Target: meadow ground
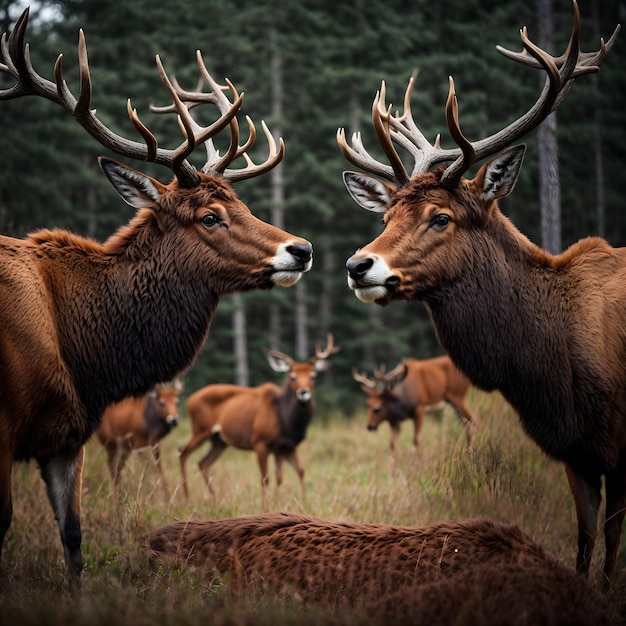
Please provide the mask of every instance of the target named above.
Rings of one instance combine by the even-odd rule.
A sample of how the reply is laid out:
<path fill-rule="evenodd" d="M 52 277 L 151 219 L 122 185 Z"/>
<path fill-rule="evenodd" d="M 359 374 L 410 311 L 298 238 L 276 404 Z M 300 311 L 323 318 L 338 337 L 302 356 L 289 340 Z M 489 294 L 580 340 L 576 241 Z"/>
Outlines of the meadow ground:
<path fill-rule="evenodd" d="M 190 500 L 185 499 L 179 484 L 180 474 L 177 451 L 189 434 L 189 424 L 183 413 L 182 423 L 161 445 L 169 492 L 164 491 L 148 450 L 133 453 L 123 473 L 120 492 L 114 493 L 106 468 L 104 451 L 95 438 L 88 443 L 84 476 L 82 510 L 84 571 L 82 596 L 74 599 L 65 592 L 61 546 L 56 525 L 35 464 L 17 464 L 13 473 L 14 515 L 2 555 L 5 572 L 0 593 L 0 624 L 64 625 L 71 626 L 115 624 L 190 626 L 212 624 L 290 624 L 321 625 L 345 624 L 347 617 L 323 606 L 305 606 L 273 596 L 233 598 L 219 585 L 182 571 L 151 571 L 141 548 L 145 532 L 178 519 L 230 517 L 260 512 L 260 480 L 255 454 L 229 449 L 216 464 L 211 475 L 217 498 L 209 496 L 196 465 L 207 449 L 198 450 L 189 460 Z M 447 407 L 428 417 L 417 452 L 410 444 L 412 424 L 404 422 L 396 462 L 389 457 L 389 428 L 384 423 L 375 434 L 365 431 L 365 413 L 349 418 L 339 413 L 317 416 L 299 450 L 306 469 L 306 501 L 302 502 L 297 477 L 289 466 L 284 467 L 284 484 L 276 494 L 273 474 L 268 499 L 270 510 L 292 511 L 333 519 L 421 526 L 445 520 L 480 517 L 517 523 L 527 534 L 570 567 L 575 563 L 576 527 L 574 507 L 562 466 L 547 459 L 522 431 L 515 415 L 499 394 L 485 394 L 472 389 L 469 402 L 479 419 L 472 449 L 466 450 L 465 436 L 452 410 Z M 626 537 L 622 545 L 614 596 L 622 622 L 626 625 Z M 603 555 L 601 540 L 593 561 L 591 580 L 598 582 Z M 367 616 L 356 611 L 348 617 L 350 624 L 368 624 Z"/>

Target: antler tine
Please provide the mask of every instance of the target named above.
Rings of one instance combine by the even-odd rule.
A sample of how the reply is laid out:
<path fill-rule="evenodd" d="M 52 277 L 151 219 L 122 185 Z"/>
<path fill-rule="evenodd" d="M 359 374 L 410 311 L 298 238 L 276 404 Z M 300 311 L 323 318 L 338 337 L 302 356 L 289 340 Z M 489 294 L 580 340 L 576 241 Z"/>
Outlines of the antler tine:
<path fill-rule="evenodd" d="M 269 154 L 265 161 L 259 164 L 255 164 L 249 156 L 246 151 L 254 142 L 256 134 L 252 121 L 247 117 L 250 128 L 250 138 L 246 143 L 238 149 L 235 156 L 243 156 L 247 164 L 245 168 L 239 169 L 223 169 L 223 177 L 232 182 L 234 182 L 254 177 L 269 171 L 281 162 L 284 156 L 285 150 L 285 145 L 282 137 L 279 138 L 277 147 L 275 139 L 264 121 L 260 122 L 269 146 Z"/>
<path fill-rule="evenodd" d="M 411 108 L 411 97 L 419 70 L 415 69 L 410 78 L 405 92 L 402 115 L 397 114 L 388 120 L 392 128 L 391 133 L 392 139 L 410 153 L 414 160 L 414 166 L 410 177 L 429 170 L 431 166 L 439 162 L 456 158 L 459 150 L 441 150 L 440 145 L 440 136 L 438 135 L 433 145 L 431 145 L 417 126 L 414 120 Z"/>
<path fill-rule="evenodd" d="M 352 369 L 352 376 L 354 380 L 369 389 L 376 389 L 377 385 L 376 381 L 370 379 L 364 374 L 360 374 L 354 366 Z"/>
<path fill-rule="evenodd" d="M 235 97 L 234 103 L 230 102 L 222 92 L 219 86 L 206 71 L 200 51 L 197 51 L 198 64 L 203 77 L 213 89 L 213 99 L 202 99 L 199 93 L 195 94 L 183 91 L 181 96 L 178 91 L 177 87 L 165 72 L 163 65 L 157 54 L 156 59 L 157 67 L 163 83 L 169 92 L 173 100 L 173 107 L 165 107 L 157 108 L 155 112 L 169 112 L 175 110 L 178 114 L 186 139 L 173 153 L 172 167 L 177 174 L 181 165 L 200 143 L 205 143 L 222 130 L 227 125 L 231 125 L 231 145 L 228 152 L 229 155 L 235 153 L 239 135 L 238 124 L 235 117 L 241 105 L 243 98 L 243 93 L 238 95 L 232 84 L 228 84 Z M 188 101 L 195 95 L 203 101 L 210 101 L 216 105 L 222 115 L 212 124 L 205 127 L 200 126 L 192 117 L 190 113 L 191 106 L 184 102 L 182 96 Z M 202 169 L 206 171 L 212 170 L 213 163 L 207 163 Z M 199 103 L 199 99 L 194 99 L 195 104 Z"/>
<path fill-rule="evenodd" d="M 234 115 L 240 107 L 243 94 L 239 94 L 232 83 L 226 78 L 227 86 L 219 85 L 212 77 L 205 66 L 201 53 L 197 51 L 198 64 L 202 77 L 212 91 L 207 93 L 201 91 L 202 82 L 195 92 L 183 90 L 173 76 L 168 80 L 179 101 L 183 102 L 186 112 L 182 114 L 188 117 L 187 126 L 193 126 L 197 135 L 196 144 L 204 140 L 207 151 L 207 160 L 201 171 L 207 173 L 218 173 L 231 182 L 247 179 L 261 174 L 275 167 L 283 159 L 285 148 L 283 139 L 279 137 L 278 148 L 274 138 L 262 120 L 262 127 L 269 145 L 269 155 L 265 161 L 256 166 L 247 153 L 256 140 L 256 129 L 251 119 L 246 115 L 250 135 L 243 145 L 239 145 L 239 125 Z M 221 119 L 230 123 L 231 133 L 229 148 L 221 158 L 212 143 L 211 137 L 222 129 L 217 128 L 212 132 L 207 128 L 203 130 L 189 115 L 189 109 L 204 103 L 211 103 L 216 105 L 222 114 Z M 178 112 L 180 116 L 179 105 L 175 104 L 164 107 L 151 106 L 151 111 L 159 113 Z M 243 157 L 246 161 L 246 167 L 239 169 L 226 169 L 237 157 Z M 233 103 L 223 94 L 224 90 L 230 90 L 234 99 Z"/>
<path fill-rule="evenodd" d="M 381 89 L 377 93 L 372 106 L 372 120 L 377 137 L 382 148 L 390 162 L 394 173 L 395 179 L 401 187 L 409 181 L 409 176 L 400 157 L 393 145 L 390 126 L 391 117 L 391 105 L 386 107 L 386 88 L 385 81 L 381 81 Z"/>
<path fill-rule="evenodd" d="M 381 363 L 378 368 L 374 371 L 374 375 L 379 382 L 384 383 L 385 383 L 386 364 L 385 363 Z"/>
<path fill-rule="evenodd" d="M 327 337 L 327 344 L 325 350 L 321 350 L 319 343 L 316 343 L 315 356 L 314 358 L 320 360 L 326 359 L 330 356 L 340 351 L 340 348 L 334 345 L 334 339 L 332 334 L 328 332 Z"/>
<path fill-rule="evenodd" d="M 344 127 L 337 130 L 337 140 L 338 146 L 342 154 L 349 162 L 358 167 L 391 181 L 395 180 L 392 167 L 382 163 L 370 156 L 363 146 L 360 132 L 354 132 L 351 139 L 352 145 L 351 147 L 346 140 Z"/>
<path fill-rule="evenodd" d="M 385 374 L 383 369 L 380 375 L 376 374 L 378 379 L 383 385 L 385 390 L 391 389 L 403 379 L 406 373 L 407 366 L 404 360 L 403 360 L 392 370 Z"/>

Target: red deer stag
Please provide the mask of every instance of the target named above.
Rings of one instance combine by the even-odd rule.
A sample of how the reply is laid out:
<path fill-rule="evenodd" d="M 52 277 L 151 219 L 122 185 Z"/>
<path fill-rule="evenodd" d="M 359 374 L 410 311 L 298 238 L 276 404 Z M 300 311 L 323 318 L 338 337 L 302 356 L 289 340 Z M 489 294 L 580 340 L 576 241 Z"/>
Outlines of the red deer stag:
<path fill-rule="evenodd" d="M 563 565 L 514 525 L 479 519 L 444 522 L 424 527 L 414 527 L 335 521 L 294 514 L 271 513 L 225 519 L 179 521 L 151 531 L 146 538 L 146 552 L 155 569 L 164 565 L 179 569 L 189 568 L 213 583 L 218 576 L 230 593 L 249 598 L 251 593 L 287 596 L 353 616 L 355 608 L 362 608 L 373 624 L 403 623 L 488 625 L 583 624 L 609 624 L 616 611 L 607 598 L 573 570 Z"/>
<path fill-rule="evenodd" d="M 375 372 L 376 381 L 353 369 L 353 376 L 367 396 L 368 407 L 367 426 L 368 431 L 375 431 L 383 421 L 388 421 L 391 429 L 390 450 L 395 454 L 402 421 L 410 418 L 413 422 L 413 445 L 417 448 L 427 409 L 437 406 L 444 402 L 449 403 L 455 410 L 459 419 L 465 428 L 467 444 L 471 444 L 473 415 L 465 400 L 472 383 L 454 366 L 448 355 L 422 360 L 405 359 L 387 374 L 382 367 Z"/>
<path fill-rule="evenodd" d="M 15 85 L 0 91 L 0 100 L 36 95 L 60 104 L 98 141 L 116 153 L 169 166 L 175 175 L 168 185 L 103 156 L 99 164 L 122 198 L 138 211 L 133 219 L 102 244 L 59 229 L 37 231 L 23 240 L 0 237 L 0 319 L 2 354 L 0 373 L 0 544 L 11 524 L 11 463 L 36 459 L 59 525 L 71 589 L 77 589 L 81 569 L 80 488 L 85 443 L 98 427 L 102 413 L 109 404 L 148 392 L 155 384 L 168 381 L 190 366 L 204 343 L 220 296 L 240 291 L 292 285 L 311 267 L 312 248 L 309 242 L 256 219 L 236 195 L 230 183 L 261 174 L 277 164 L 284 154 L 283 143 L 278 149 L 266 128 L 271 155 L 263 164 L 255 164 L 246 156 L 256 134 L 249 119 L 250 138 L 240 147 L 236 115 L 243 100 L 232 84 L 220 87 L 208 73 L 198 51 L 198 68 L 210 91 L 184 91 L 174 79 L 168 78 L 157 55 L 159 74 L 174 103 L 157 111 L 177 113 L 185 139 L 176 150 L 163 149 L 128 103 L 128 115 L 145 143 L 124 139 L 103 126 L 91 105 L 91 85 L 84 34 L 79 35 L 80 93 L 75 99 L 63 79 L 60 55 L 56 62 L 53 82 L 38 75 L 33 68 L 25 38 L 29 9 L 22 13 L 9 37 L 2 35 L 0 71 L 16 81 Z M 191 119 L 190 109 L 204 103 L 218 108 L 220 118 L 206 127 Z M 228 125 L 230 129 L 230 148 L 220 158 L 210 139 Z M 208 160 L 199 171 L 186 159 L 199 144 L 206 144 Z M 243 169 L 228 169 L 229 163 L 243 155 L 248 162 Z M 231 92 L 233 103 L 223 91 Z"/>
<path fill-rule="evenodd" d="M 178 379 L 173 385 L 158 385 L 147 394 L 139 398 L 131 397 L 109 406 L 103 414 L 100 426 L 95 433 L 106 451 L 108 467 L 115 487 L 119 485 L 122 470 L 132 451 L 138 449 L 150 446 L 164 488 L 167 493 L 166 479 L 161 464 L 159 442 L 179 423 L 178 404 L 182 385 Z"/>
<path fill-rule="evenodd" d="M 594 545 L 601 494 L 601 476 L 606 476 L 605 573 L 607 584 L 614 573 L 626 507 L 626 248 L 615 249 L 599 238 L 582 239 L 561 254 L 552 255 L 532 243 L 503 216 L 496 201 L 512 192 L 523 160 L 525 145 L 508 147 L 480 167 L 472 181 L 461 176 L 471 164 L 498 152 L 530 131 L 561 103 L 574 79 L 596 71 L 616 40 L 620 25 L 606 44 L 602 39 L 599 52 L 585 54 L 579 50 L 580 14 L 574 1 L 574 26 L 565 54 L 553 58 L 530 41 L 525 28 L 520 32 L 524 50 L 520 54 L 498 47 L 505 56 L 547 72 L 547 83 L 530 111 L 494 135 L 475 142 L 467 141 L 459 127 L 457 102 L 452 79 L 446 109 L 447 125 L 459 148 L 443 150 L 438 140 L 431 146 L 416 125 L 409 105 L 414 77 L 408 82 L 402 115 L 392 115 L 386 105 L 384 82 L 373 103 L 372 116 L 377 135 L 392 165 L 381 164 L 369 156 L 357 134 L 349 147 L 342 128 L 338 134 L 340 149 L 349 161 L 375 175 L 344 172 L 344 182 L 355 200 L 365 208 L 384 213 L 385 231 L 347 260 L 348 284 L 360 300 L 385 305 L 395 300 L 420 300 L 425 303 L 442 345 L 457 367 L 481 390 L 500 390 L 518 413 L 524 430 L 549 456 L 564 463 L 574 497 L 578 521 L 577 569 L 587 574 Z M 415 164 L 409 177 L 393 143 L 411 152 Z M 431 165 L 452 160 L 450 165 L 429 172 Z"/>
<path fill-rule="evenodd" d="M 303 500 L 305 496 L 304 479 L 304 469 L 298 455 L 297 447 L 304 439 L 315 410 L 313 391 L 316 373 L 330 368 L 329 357 L 340 350 L 334 343 L 332 335 L 328 335 L 326 349 L 316 346 L 315 355 L 305 362 L 297 362 L 284 353 L 273 350 L 267 350 L 268 363 L 275 371 L 287 374 L 282 388 L 270 382 L 252 388 L 229 384 L 213 384 L 200 389 L 188 398 L 186 406 L 192 432 L 190 439 L 181 449 L 180 462 L 185 494 L 188 498 L 186 463 L 190 455 L 206 441 L 210 439 L 210 450 L 199 462 L 199 467 L 210 493 L 215 496 L 209 477 L 209 469 L 229 446 L 244 450 L 250 450 L 256 452 L 262 480 L 262 507 L 265 511 L 265 491 L 269 482 L 268 469 L 268 458 L 271 453 L 275 456 L 277 489 L 282 483 L 282 461 L 286 460 L 297 472 L 300 482 Z"/>

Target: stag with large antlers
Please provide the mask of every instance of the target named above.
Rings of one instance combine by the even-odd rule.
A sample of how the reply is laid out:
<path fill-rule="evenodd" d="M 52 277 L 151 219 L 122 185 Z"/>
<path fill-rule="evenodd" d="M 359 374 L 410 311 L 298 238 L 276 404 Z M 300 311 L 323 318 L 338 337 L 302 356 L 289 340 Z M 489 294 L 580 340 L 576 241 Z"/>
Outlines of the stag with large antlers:
<path fill-rule="evenodd" d="M 265 490 L 269 482 L 268 467 L 268 457 L 273 454 L 275 458 L 276 482 L 277 489 L 282 483 L 282 463 L 285 459 L 298 473 L 303 501 L 305 497 L 304 478 L 304 469 L 299 457 L 297 447 L 304 440 L 309 425 L 315 413 L 314 384 L 318 372 L 326 370 L 330 367 L 329 357 L 341 349 L 334 344 L 333 336 L 328 334 L 326 349 L 316 346 L 315 355 L 305 362 L 298 362 L 286 354 L 275 350 L 268 350 L 266 354 L 269 364 L 275 371 L 287 374 L 282 387 L 270 382 L 254 387 L 248 387 L 230 384 L 213 384 L 200 389 L 189 397 L 186 406 L 192 432 L 190 439 L 181 449 L 180 460 L 184 491 L 188 497 L 186 463 L 190 455 L 204 443 L 210 441 L 209 452 L 199 461 L 199 467 L 210 493 L 215 497 L 215 493 L 209 477 L 209 469 L 229 446 L 256 453 L 261 474 L 262 494 L 262 509 L 266 508 Z"/>
<path fill-rule="evenodd" d="M 402 421 L 409 419 L 413 421 L 413 446 L 417 448 L 427 410 L 438 406 L 445 402 L 453 407 L 459 420 L 465 428 L 468 447 L 472 439 L 472 426 L 475 422 L 473 414 L 466 401 L 471 384 L 467 377 L 461 373 L 447 355 L 428 359 L 404 359 L 388 373 L 382 365 L 374 372 L 374 379 L 360 373 L 354 367 L 352 375 L 366 395 L 368 404 L 367 427 L 368 431 L 376 431 L 380 424 L 387 420 L 391 429 L 390 450 L 395 456 Z"/>
<path fill-rule="evenodd" d="M 385 231 L 347 260 L 348 284 L 360 300 L 385 305 L 395 300 L 421 300 L 426 304 L 441 343 L 456 365 L 479 389 L 499 389 L 519 414 L 523 428 L 549 456 L 564 463 L 574 497 L 578 521 L 577 569 L 587 574 L 593 550 L 601 495 L 601 477 L 605 477 L 606 494 L 604 574 L 608 583 L 614 573 L 626 508 L 626 248 L 615 249 L 599 238 L 586 238 L 555 257 L 530 242 L 501 214 L 496 201 L 513 191 L 526 147 L 509 145 L 533 129 L 562 102 L 574 78 L 596 71 L 616 40 L 620 26 L 598 52 L 584 53 L 579 50 L 579 10 L 574 1 L 574 27 L 565 55 L 552 57 L 531 42 L 525 28 L 520 32 L 524 50 L 521 54 L 498 48 L 505 56 L 547 72 L 547 83 L 534 105 L 525 114 L 495 135 L 475 142 L 467 141 L 460 129 L 453 80 L 445 110 L 449 131 L 459 148 L 443 150 L 438 139 L 431 146 L 416 126 L 409 106 L 414 77 L 408 82 L 402 115 L 393 115 L 385 103 L 384 83 L 374 100 L 372 115 L 377 134 L 391 165 L 376 162 L 366 151 L 358 134 L 349 146 L 341 129 L 338 135 L 340 150 L 353 164 L 377 176 L 351 172 L 344 173 L 345 184 L 356 201 L 366 209 L 384 213 Z M 472 163 L 499 152 L 469 180 L 462 176 Z M 415 158 L 412 173 L 408 174 L 394 146 L 407 150 Z M 450 161 L 450 166 L 429 171 L 436 164 Z"/>
<path fill-rule="evenodd" d="M 91 102 L 91 86 L 84 34 L 79 36 L 80 92 L 76 99 L 63 79 L 60 55 L 54 67 L 54 82 L 39 76 L 33 68 L 25 38 L 29 9 L 20 16 L 10 36 L 2 35 L 0 71 L 16 81 L 13 87 L 0 91 L 0 101 L 35 94 L 60 104 L 101 144 L 119 154 L 168 166 L 176 176 L 166 185 L 134 169 L 101 156 L 100 165 L 123 199 L 138 211 L 133 220 L 102 244 L 59 230 L 41 230 L 21 240 L 0 236 L 0 482 L 0 545 L 11 523 L 11 463 L 36 459 L 60 528 L 70 586 L 76 590 L 82 569 L 80 511 L 80 495 L 84 445 L 99 423 L 105 407 L 126 397 L 144 394 L 158 383 L 170 380 L 190 366 L 204 343 L 220 295 L 241 291 L 293 285 L 311 266 L 312 248 L 309 242 L 256 219 L 236 195 L 230 183 L 261 174 L 279 163 L 283 154 L 282 140 L 278 148 L 264 125 L 271 152 L 266 162 L 256 166 L 245 153 L 254 141 L 254 127 L 249 119 L 250 138 L 240 147 L 237 115 L 244 97 L 231 85 L 219 86 L 208 73 L 198 52 L 199 71 L 210 92 L 187 92 L 166 75 L 158 56 L 156 65 L 174 104 L 159 110 L 177 112 L 185 139 L 176 150 L 163 149 L 129 104 L 127 112 L 145 143 L 130 141 L 108 130 L 97 118 Z M 190 109 L 203 103 L 218 108 L 218 120 L 202 127 L 191 118 Z M 229 126 L 231 146 L 221 159 L 213 147 L 212 137 Z M 207 146 L 208 162 L 198 171 L 186 159 L 201 143 Z M 248 163 L 242 170 L 228 169 L 233 160 L 241 155 Z"/>

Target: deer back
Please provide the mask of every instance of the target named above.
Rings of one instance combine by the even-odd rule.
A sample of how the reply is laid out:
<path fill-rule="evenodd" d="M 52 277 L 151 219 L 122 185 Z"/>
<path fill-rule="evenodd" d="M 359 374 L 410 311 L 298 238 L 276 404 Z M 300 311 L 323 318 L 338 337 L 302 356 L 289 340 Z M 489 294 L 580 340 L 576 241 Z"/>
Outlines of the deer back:
<path fill-rule="evenodd" d="M 452 521 L 420 527 L 344 522 L 286 513 L 272 513 L 217 520 L 190 520 L 173 523 L 151 531 L 146 538 L 146 551 L 153 566 L 191 567 L 209 580 L 222 579 L 231 591 L 249 593 L 259 589 L 272 594 L 295 594 L 301 601 L 342 608 L 360 606 L 380 617 L 409 619 L 426 614 L 433 617 L 432 624 L 467 623 L 516 623 L 519 609 L 537 613 L 539 623 L 559 623 L 560 614 L 591 617 L 591 623 L 605 623 L 610 613 L 608 602 L 575 572 L 562 566 L 514 524 L 504 524 L 482 519 Z M 429 609 L 430 601 L 442 609 L 442 619 Z M 478 605 L 474 596 L 486 599 L 487 605 Z M 462 619 L 463 607 L 469 608 L 467 621 Z M 474 621 L 482 607 L 484 620 Z M 539 604 L 534 600 L 537 593 L 546 601 Z M 459 611 L 444 607 L 448 602 Z"/>

